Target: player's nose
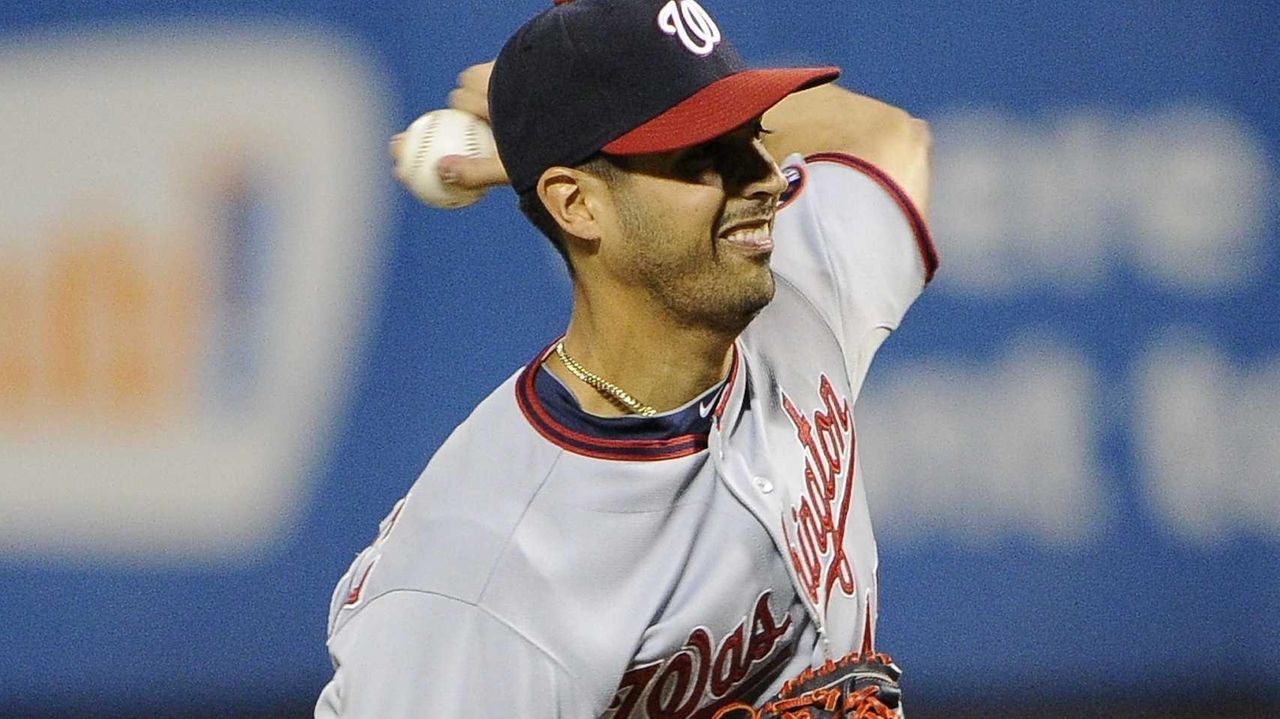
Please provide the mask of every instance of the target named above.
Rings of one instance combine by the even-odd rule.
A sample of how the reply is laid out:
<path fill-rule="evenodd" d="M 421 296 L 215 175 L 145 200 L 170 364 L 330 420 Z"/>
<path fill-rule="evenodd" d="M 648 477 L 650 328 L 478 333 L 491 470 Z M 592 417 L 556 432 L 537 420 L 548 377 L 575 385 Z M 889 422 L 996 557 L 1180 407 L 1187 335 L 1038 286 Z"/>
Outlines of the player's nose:
<path fill-rule="evenodd" d="M 762 181 L 764 186 L 763 191 L 776 197 L 780 196 L 786 190 L 788 183 L 779 166 L 772 158 L 766 155 L 769 170 L 766 177 Z"/>
<path fill-rule="evenodd" d="M 734 183 L 743 197 L 779 197 L 788 185 L 777 164 L 759 141 L 752 141 L 749 146 L 744 148 L 739 154 L 734 169 Z"/>

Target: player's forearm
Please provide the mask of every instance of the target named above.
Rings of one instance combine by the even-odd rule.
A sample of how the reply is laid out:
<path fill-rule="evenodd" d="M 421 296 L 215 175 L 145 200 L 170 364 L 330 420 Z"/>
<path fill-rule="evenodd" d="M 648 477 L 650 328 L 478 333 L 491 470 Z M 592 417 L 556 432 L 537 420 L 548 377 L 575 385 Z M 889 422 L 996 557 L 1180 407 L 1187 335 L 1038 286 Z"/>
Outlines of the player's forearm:
<path fill-rule="evenodd" d="M 903 110 L 866 96 L 860 95 L 831 84 L 791 95 L 767 112 L 761 124 L 772 133 L 763 137 L 766 148 L 778 162 L 792 153 L 842 152 L 856 156 L 879 167 L 898 183 L 923 213 L 926 209 L 928 192 L 930 135 L 927 123 L 911 116 Z"/>

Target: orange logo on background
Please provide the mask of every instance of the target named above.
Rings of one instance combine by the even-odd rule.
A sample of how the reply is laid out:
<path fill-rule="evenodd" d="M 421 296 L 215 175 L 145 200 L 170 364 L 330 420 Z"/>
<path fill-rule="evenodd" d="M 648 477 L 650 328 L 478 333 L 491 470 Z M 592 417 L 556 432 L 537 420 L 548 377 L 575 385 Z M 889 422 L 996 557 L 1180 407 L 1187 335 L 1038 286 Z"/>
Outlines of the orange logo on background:
<path fill-rule="evenodd" d="M 114 432 L 146 428 L 195 414 L 201 389 L 210 389 L 202 374 L 212 359 L 247 341 L 248 300 L 236 295 L 235 275 L 253 274 L 246 262 L 261 262 L 260 258 L 240 259 L 240 265 L 228 267 L 224 256 L 235 253 L 245 231 L 235 225 L 246 192 L 241 171 L 226 166 L 200 186 L 188 206 L 190 230 L 171 230 L 169 237 L 157 237 L 119 211 L 100 211 L 61 221 L 47 239 L 31 243 L 38 250 L 0 257 L 0 376 L 0 427 L 27 432 L 89 427 Z M 221 316 L 230 327 L 212 328 L 216 316 Z"/>
<path fill-rule="evenodd" d="M 42 562 L 61 557 L 164 565 L 254 560 L 289 530 L 296 500 L 315 476 L 315 463 L 347 395 L 345 381 L 360 349 L 383 234 L 382 202 L 390 188 L 377 150 L 385 113 L 383 76 L 360 49 L 334 37 L 275 28 L 160 23 L 92 31 L 16 45 L 0 66 L 0 97 L 21 97 L 2 113 L 3 178 L 10 182 L 0 210 L 0 543 L 10 552 Z M 88 111 L 94 126 L 68 143 L 62 121 L 70 106 Z"/>
<path fill-rule="evenodd" d="M 71 421 L 112 428 L 131 427 L 164 419 L 190 398 L 197 328 L 206 298 L 200 259 L 187 243 L 176 242 L 161 253 L 145 254 L 138 244 L 138 231 L 125 221 L 108 216 L 68 223 L 44 244 L 50 249 L 24 262 L 11 257 L 0 260 L 0 334 L 7 338 L 0 345 L 0 423 L 25 429 L 45 428 Z"/>

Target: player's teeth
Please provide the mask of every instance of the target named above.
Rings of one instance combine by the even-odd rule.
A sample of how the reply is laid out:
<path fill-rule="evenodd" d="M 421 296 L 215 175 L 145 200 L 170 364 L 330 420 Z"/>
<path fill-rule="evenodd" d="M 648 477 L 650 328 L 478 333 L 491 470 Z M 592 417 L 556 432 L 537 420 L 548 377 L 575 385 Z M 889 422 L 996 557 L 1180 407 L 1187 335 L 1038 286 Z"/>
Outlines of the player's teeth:
<path fill-rule="evenodd" d="M 760 227 L 750 228 L 735 231 L 728 235 L 728 239 L 734 242 L 750 244 L 758 244 L 764 242 L 767 236 L 765 228 Z"/>

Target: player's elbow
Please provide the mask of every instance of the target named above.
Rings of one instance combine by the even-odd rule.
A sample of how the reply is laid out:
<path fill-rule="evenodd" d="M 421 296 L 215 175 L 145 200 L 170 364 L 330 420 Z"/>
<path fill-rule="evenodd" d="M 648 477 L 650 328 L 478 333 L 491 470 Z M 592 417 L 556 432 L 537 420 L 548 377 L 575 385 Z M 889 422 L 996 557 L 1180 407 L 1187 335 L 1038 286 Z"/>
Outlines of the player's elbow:
<path fill-rule="evenodd" d="M 888 171 L 900 168 L 915 167 L 927 162 L 932 142 L 932 135 L 928 123 L 897 107 L 882 105 L 876 119 L 849 135 L 849 145 L 856 154 Z"/>
<path fill-rule="evenodd" d="M 911 116 L 899 110 L 901 114 L 885 127 L 879 147 L 881 153 L 872 160 L 898 184 L 912 201 L 922 215 L 927 213 L 930 170 L 933 138 L 929 125 L 926 121 Z"/>
<path fill-rule="evenodd" d="M 904 110 L 895 108 L 891 116 L 887 118 L 881 133 L 881 143 L 887 153 L 905 160 L 909 158 L 917 160 L 926 159 L 931 151 L 932 143 L 932 133 L 926 121 L 912 116 Z"/>
<path fill-rule="evenodd" d="M 907 162 L 916 174 L 927 176 L 930 167 L 933 142 L 932 132 L 928 123 L 920 118 L 908 117 L 906 125 L 904 144 L 908 158 Z"/>
<path fill-rule="evenodd" d="M 898 108 L 893 108 L 891 112 L 885 113 L 874 134 L 874 140 L 867 143 L 869 151 L 867 159 L 881 165 L 883 169 L 904 168 L 908 167 L 917 168 L 922 164 L 927 164 L 932 144 L 932 134 L 927 122 L 917 118 Z"/>
<path fill-rule="evenodd" d="M 926 158 L 932 150 L 933 136 L 929 124 L 923 119 L 908 116 L 907 122 L 908 128 L 908 143 Z"/>

